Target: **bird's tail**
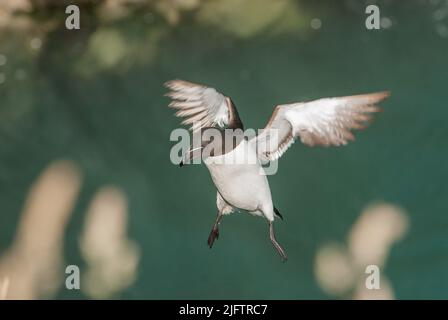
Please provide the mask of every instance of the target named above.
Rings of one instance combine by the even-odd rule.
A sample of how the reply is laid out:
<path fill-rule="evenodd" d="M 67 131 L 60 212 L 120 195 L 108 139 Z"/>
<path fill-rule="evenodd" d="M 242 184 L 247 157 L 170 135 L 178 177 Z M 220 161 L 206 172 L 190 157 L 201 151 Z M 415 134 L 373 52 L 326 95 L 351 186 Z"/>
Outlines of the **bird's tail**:
<path fill-rule="evenodd" d="M 274 212 L 276 216 L 283 220 L 283 217 L 277 208 L 274 206 Z"/>

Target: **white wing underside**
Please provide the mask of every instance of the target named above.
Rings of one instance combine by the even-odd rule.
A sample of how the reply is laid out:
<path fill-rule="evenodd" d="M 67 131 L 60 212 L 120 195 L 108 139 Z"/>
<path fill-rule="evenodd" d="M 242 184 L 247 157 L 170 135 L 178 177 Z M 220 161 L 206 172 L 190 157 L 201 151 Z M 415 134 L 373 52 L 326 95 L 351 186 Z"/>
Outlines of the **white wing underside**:
<path fill-rule="evenodd" d="M 390 95 L 386 92 L 331 98 L 326 98 L 307 102 L 282 105 L 277 106 L 270 120 L 265 128 L 257 138 L 258 152 L 261 162 L 273 161 L 281 157 L 294 142 L 296 138 L 300 138 L 301 142 L 310 146 L 338 146 L 345 145 L 350 141 L 354 140 L 353 129 L 364 129 L 372 118 L 372 113 L 382 110 L 375 105 Z"/>

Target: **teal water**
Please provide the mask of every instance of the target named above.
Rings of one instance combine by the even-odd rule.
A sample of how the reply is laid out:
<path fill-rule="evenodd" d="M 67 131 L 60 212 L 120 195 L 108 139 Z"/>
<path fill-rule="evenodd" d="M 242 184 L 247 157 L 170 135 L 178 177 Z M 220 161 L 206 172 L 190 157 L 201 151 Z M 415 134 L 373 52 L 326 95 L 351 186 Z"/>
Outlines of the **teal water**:
<path fill-rule="evenodd" d="M 170 25 L 160 14 L 138 11 L 118 21 L 102 22 L 89 8 L 80 31 L 72 32 L 57 27 L 44 35 L 41 49 L 36 53 L 25 51 L 13 31 L 1 35 L 0 53 L 9 58 L 2 70 L 7 79 L 0 85 L 0 254 L 11 245 L 29 187 L 48 164 L 57 159 L 70 159 L 80 167 L 84 178 L 80 194 L 64 236 L 64 257 L 67 263 L 85 266 L 78 244 L 86 211 L 94 193 L 103 185 L 117 185 L 125 191 L 129 205 L 128 237 L 138 244 L 141 254 L 136 281 L 113 298 L 201 299 L 283 299 L 332 298 L 317 282 L 314 268 L 317 251 L 328 242 L 344 242 L 350 229 L 366 206 L 378 200 L 401 206 L 409 218 L 409 229 L 404 238 L 393 246 L 384 269 L 397 298 L 448 298 L 447 179 L 448 172 L 447 82 L 448 38 L 441 35 L 433 19 L 434 7 L 423 1 L 385 2 L 382 13 L 392 18 L 391 28 L 369 32 L 364 26 L 365 14 L 358 8 L 326 1 L 314 5 L 311 1 L 294 3 L 298 8 L 300 23 L 294 24 L 282 16 L 263 27 L 242 35 L 225 25 L 199 23 L 190 11 L 178 25 Z M 296 143 L 279 162 L 279 172 L 270 178 L 273 199 L 286 220 L 276 224 L 278 237 L 288 253 L 289 261 L 283 265 L 269 242 L 265 220 L 244 214 L 236 214 L 224 218 L 219 239 L 211 251 L 205 244 L 216 213 L 215 190 L 205 166 L 190 166 L 181 169 L 169 162 L 170 132 L 180 124 L 168 108 L 163 81 L 178 78 L 211 85 L 232 97 L 246 126 L 256 128 L 264 126 L 276 104 L 333 96 L 388 90 L 392 91 L 392 97 L 382 104 L 384 111 L 367 130 L 357 134 L 357 141 L 344 148 L 312 148 Z M 87 298 L 84 293 L 60 289 L 55 298 Z M 317 16 L 323 21 L 320 30 L 309 29 L 308 18 Z"/>

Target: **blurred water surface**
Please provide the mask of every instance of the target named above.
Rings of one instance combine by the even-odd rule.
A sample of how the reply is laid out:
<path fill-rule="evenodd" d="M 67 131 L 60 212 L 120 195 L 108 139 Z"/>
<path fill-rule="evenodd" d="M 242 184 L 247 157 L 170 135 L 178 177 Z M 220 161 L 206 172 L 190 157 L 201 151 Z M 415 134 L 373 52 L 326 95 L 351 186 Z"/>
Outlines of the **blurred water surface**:
<path fill-rule="evenodd" d="M 30 195 L 40 188 L 36 182 L 53 163 L 68 160 L 76 168 L 79 193 L 71 205 L 71 217 L 60 227 L 63 264 L 58 265 L 60 279 L 66 264 L 78 264 L 88 283 L 82 293 L 63 289 L 40 290 L 33 297 L 78 298 L 112 297 L 117 298 L 295 299 L 357 296 L 348 287 L 329 292 L 318 279 L 318 252 L 329 243 L 346 243 L 350 246 L 352 228 L 366 208 L 381 201 L 400 208 L 397 212 L 406 219 L 405 235 L 387 249 L 388 261 L 382 266 L 394 298 L 448 298 L 447 184 L 448 129 L 447 125 L 448 5 L 447 1 L 379 1 L 384 29 L 369 31 L 365 28 L 365 1 L 190 1 L 137 1 L 130 5 L 127 1 L 81 2 L 81 30 L 69 31 L 64 28 L 64 4 L 46 6 L 44 1 L 16 1 L 16 7 L 0 6 L 0 258 L 0 270 L 12 270 L 6 256 L 23 256 L 12 250 L 25 213 L 30 211 Z M 297 142 L 279 162 L 279 173 L 269 178 L 274 200 L 286 220 L 277 224 L 277 234 L 290 259 L 283 265 L 270 244 L 265 220 L 238 213 L 223 219 L 220 237 L 211 251 L 205 243 L 216 214 L 215 190 L 205 166 L 178 167 L 170 163 L 170 131 L 181 125 L 167 106 L 163 82 L 174 77 L 214 86 L 233 98 L 246 127 L 264 127 L 276 104 L 333 96 L 390 90 L 393 96 L 383 104 L 385 110 L 367 130 L 357 134 L 357 141 L 344 148 L 309 148 Z M 104 239 L 113 244 L 103 260 L 96 260 L 86 247 L 102 246 Z M 94 236 L 102 227 L 114 229 L 97 243 Z M 110 209 L 115 222 L 106 223 L 107 201 L 118 205 Z M 45 198 L 44 206 L 57 205 L 57 191 Z M 97 222 L 90 237 L 85 224 Z M 113 264 L 117 267 L 96 271 L 91 268 Z M 87 218 L 96 211 L 106 212 L 95 218 Z M 372 241 L 384 234 L 372 232 Z"/>

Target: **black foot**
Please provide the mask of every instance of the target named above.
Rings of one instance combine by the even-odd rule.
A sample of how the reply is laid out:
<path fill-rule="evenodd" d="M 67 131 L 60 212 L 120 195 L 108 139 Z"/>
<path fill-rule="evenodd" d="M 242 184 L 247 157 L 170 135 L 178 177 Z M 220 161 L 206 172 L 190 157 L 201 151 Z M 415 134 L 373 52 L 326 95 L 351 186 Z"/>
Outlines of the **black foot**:
<path fill-rule="evenodd" d="M 213 228 L 209 235 L 208 240 L 207 242 L 210 248 L 212 248 L 214 241 L 219 238 L 219 229 L 217 228 Z"/>

